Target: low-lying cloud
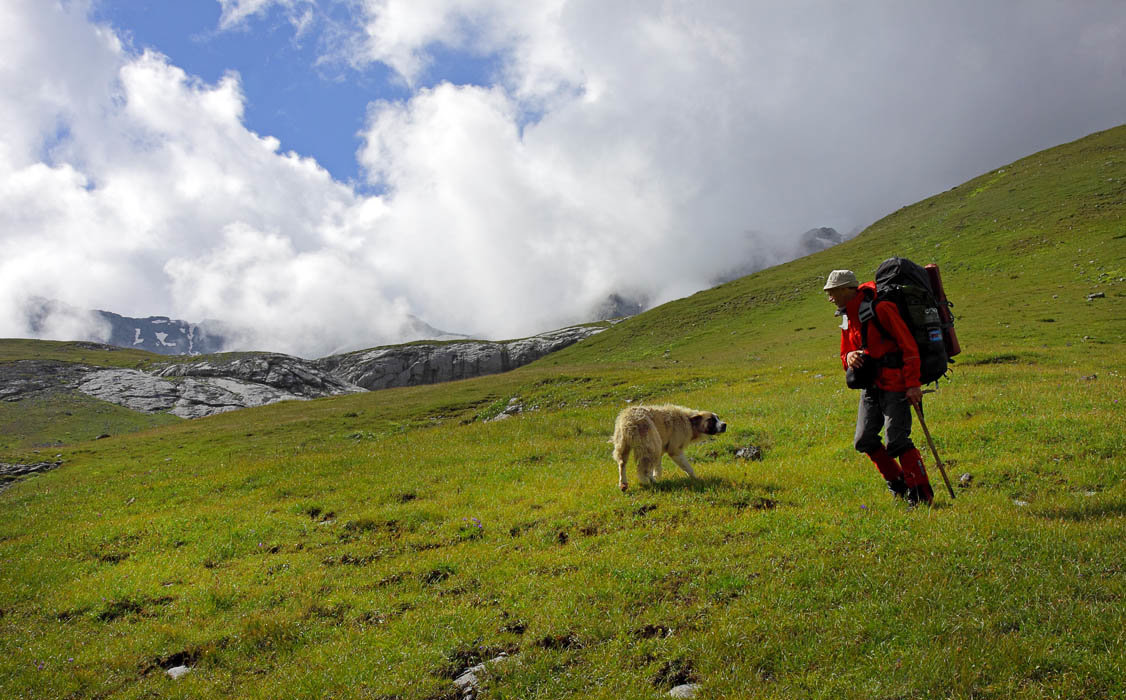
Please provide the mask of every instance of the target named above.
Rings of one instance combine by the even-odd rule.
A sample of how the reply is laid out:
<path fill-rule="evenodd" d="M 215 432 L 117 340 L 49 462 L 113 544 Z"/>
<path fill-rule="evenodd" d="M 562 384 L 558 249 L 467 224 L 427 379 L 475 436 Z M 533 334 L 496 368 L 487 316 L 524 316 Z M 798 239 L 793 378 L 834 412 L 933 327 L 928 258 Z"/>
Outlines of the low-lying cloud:
<path fill-rule="evenodd" d="M 545 3 L 364 1 L 350 26 L 332 28 L 352 66 L 386 63 L 412 91 L 407 101 L 373 101 L 356 144 L 367 181 L 362 189 L 336 180 L 314 160 L 246 127 L 241 79 L 233 72 L 211 85 L 187 74 L 158 52 L 128 50 L 112 29 L 88 21 L 88 3 L 8 0 L 0 11 L 0 322 L 0 336 L 97 334 L 68 322 L 28 324 L 27 299 L 45 297 L 79 309 L 101 308 L 128 315 L 164 314 L 193 321 L 216 319 L 241 331 L 238 346 L 310 355 L 411 339 L 416 317 L 444 330 L 495 338 L 517 337 L 585 320 L 613 294 L 657 303 L 693 292 L 751 261 L 778 261 L 795 252 L 795 235 L 819 225 L 848 230 L 1022 155 L 1120 123 L 1126 111 L 1126 11 L 1120 2 L 784 3 L 609 3 L 559 0 Z M 301 0 L 222 0 L 222 28 L 253 30 L 255 18 L 280 6 L 299 33 L 314 27 L 318 4 Z M 498 72 L 492 85 L 456 85 L 428 80 L 435 49 L 497 58 Z"/>

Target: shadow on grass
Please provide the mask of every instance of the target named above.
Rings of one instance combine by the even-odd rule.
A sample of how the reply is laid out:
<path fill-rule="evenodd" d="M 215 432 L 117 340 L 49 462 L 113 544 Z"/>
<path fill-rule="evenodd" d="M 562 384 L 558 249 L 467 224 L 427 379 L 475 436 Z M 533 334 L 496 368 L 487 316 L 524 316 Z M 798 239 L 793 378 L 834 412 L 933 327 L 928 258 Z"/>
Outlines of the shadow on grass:
<path fill-rule="evenodd" d="M 1044 508 L 1034 511 L 1034 515 L 1051 520 L 1064 520 L 1072 522 L 1081 522 L 1126 516 L 1126 502 L 1121 501 Z"/>
<path fill-rule="evenodd" d="M 666 476 L 654 484 L 645 486 L 645 490 L 664 493 L 687 491 L 695 493 L 705 493 L 734 490 L 736 486 L 732 481 L 718 477 L 705 477 L 693 479 L 682 476 L 678 478 Z"/>

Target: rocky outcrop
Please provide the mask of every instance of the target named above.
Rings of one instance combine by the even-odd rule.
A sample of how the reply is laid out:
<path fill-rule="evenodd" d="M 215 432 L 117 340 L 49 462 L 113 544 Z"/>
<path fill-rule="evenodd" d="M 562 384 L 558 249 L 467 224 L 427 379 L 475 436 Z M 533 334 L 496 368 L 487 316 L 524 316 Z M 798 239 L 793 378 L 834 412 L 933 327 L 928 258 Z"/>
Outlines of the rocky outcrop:
<path fill-rule="evenodd" d="M 0 364 L 0 400 L 17 401 L 44 391 L 72 390 L 143 413 L 169 413 L 185 418 L 195 418 L 247 407 L 260 406 L 286 400 L 302 400 L 355 393 L 370 390 L 463 379 L 506 371 L 529 363 L 605 329 L 609 324 L 570 327 L 523 339 L 505 342 L 465 341 L 388 346 L 309 361 L 277 353 L 242 353 L 222 354 L 155 365 L 151 369 L 98 368 L 72 363 L 29 360 Z"/>
<path fill-rule="evenodd" d="M 12 464 L 0 463 L 0 493 L 17 481 L 33 475 L 54 469 L 62 465 L 62 461 L 56 461 L 52 462 L 41 462 L 30 464 Z"/>
<path fill-rule="evenodd" d="M 102 400 L 144 413 L 169 413 L 185 418 L 195 418 L 247 407 L 259 406 L 286 400 L 306 399 L 311 397 L 294 394 L 264 385 L 232 379 L 217 377 L 203 379 L 187 378 L 174 381 L 136 370 L 122 369 L 102 369 L 94 371 L 77 387 L 79 391 Z"/>
<path fill-rule="evenodd" d="M 321 369 L 311 362 L 290 356 L 274 353 L 270 354 L 237 355 L 229 356 L 221 355 L 202 360 L 168 365 L 155 371 L 156 376 L 164 378 L 228 379 L 239 382 L 266 386 L 298 397 L 313 398 L 359 392 L 360 388 Z"/>
<path fill-rule="evenodd" d="M 267 354 L 179 363 L 160 367 L 152 372 L 124 369 L 103 369 L 92 371 L 77 387 L 79 391 L 103 400 L 145 413 L 167 412 L 185 418 L 195 418 L 247 407 L 259 406 L 286 400 L 298 400 L 360 392 L 361 388 L 342 381 L 297 358 L 275 354 Z"/>
<path fill-rule="evenodd" d="M 84 379 L 91 368 L 78 364 L 54 361 L 36 360 L 22 360 L 8 363 L 0 363 L 0 400 L 9 401 L 17 401 L 51 390 L 72 388 Z"/>
<path fill-rule="evenodd" d="M 317 366 L 352 384 L 371 390 L 443 382 L 504 372 L 529 363 L 604 330 L 606 325 L 570 327 L 524 339 L 504 342 L 472 341 L 441 343 L 425 343 L 377 348 L 323 358 L 315 362 Z"/>

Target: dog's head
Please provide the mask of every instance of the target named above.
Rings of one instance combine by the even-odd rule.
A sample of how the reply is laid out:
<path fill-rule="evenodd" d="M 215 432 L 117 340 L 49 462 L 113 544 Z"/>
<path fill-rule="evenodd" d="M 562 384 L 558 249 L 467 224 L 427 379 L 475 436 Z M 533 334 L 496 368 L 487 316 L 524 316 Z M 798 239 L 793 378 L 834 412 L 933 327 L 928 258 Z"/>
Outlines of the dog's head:
<path fill-rule="evenodd" d="M 722 433 L 726 431 L 726 423 L 722 422 L 716 414 L 708 412 L 700 412 L 691 417 L 691 424 L 696 435 L 714 435 Z"/>

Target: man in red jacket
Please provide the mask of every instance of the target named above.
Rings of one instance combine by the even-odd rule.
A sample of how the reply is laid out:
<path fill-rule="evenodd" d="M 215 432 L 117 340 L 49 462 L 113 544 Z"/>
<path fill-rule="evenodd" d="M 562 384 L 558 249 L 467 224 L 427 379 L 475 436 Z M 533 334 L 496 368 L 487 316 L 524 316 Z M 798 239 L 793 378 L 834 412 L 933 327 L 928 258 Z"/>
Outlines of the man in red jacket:
<path fill-rule="evenodd" d="M 873 369 L 869 363 L 875 363 L 878 367 L 873 384 L 861 390 L 854 444 L 857 451 L 867 454 L 886 481 L 890 491 L 913 505 L 921 500 L 929 505 L 933 502 L 933 493 L 919 452 L 910 438 L 912 404 L 921 406 L 920 365 L 918 346 L 901 316 L 895 303 L 887 301 L 874 302 L 876 290 L 874 282 L 859 283 L 851 270 L 833 270 L 824 289 L 842 317 L 840 355 L 845 370 Z M 879 435 L 882 427 L 886 433 L 886 448 Z"/>

